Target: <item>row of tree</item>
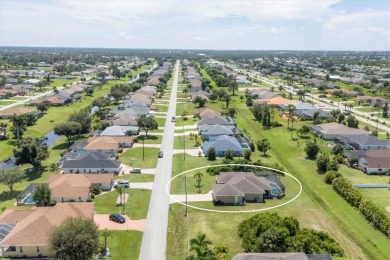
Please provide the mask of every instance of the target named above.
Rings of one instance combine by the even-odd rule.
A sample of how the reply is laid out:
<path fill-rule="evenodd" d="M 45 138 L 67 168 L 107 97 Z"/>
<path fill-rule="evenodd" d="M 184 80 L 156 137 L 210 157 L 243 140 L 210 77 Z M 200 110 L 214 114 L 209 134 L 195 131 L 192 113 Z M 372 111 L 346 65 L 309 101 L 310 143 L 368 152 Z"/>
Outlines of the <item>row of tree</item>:
<path fill-rule="evenodd" d="M 325 182 L 329 184 L 331 182 L 333 189 L 351 205 L 360 211 L 362 215 L 380 231 L 388 237 L 390 237 L 390 217 L 386 213 L 373 203 L 370 199 L 364 198 L 362 194 L 358 190 L 354 188 L 350 181 L 334 171 L 331 171 L 326 174 Z"/>

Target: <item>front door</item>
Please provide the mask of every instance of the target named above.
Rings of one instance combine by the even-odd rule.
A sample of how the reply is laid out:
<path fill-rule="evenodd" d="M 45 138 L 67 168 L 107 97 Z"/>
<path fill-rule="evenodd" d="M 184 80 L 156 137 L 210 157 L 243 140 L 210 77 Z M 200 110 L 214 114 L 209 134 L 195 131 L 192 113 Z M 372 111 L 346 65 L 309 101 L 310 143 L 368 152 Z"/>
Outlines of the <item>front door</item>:
<path fill-rule="evenodd" d="M 239 202 L 239 197 L 237 196 L 235 196 L 235 204 L 238 204 Z"/>

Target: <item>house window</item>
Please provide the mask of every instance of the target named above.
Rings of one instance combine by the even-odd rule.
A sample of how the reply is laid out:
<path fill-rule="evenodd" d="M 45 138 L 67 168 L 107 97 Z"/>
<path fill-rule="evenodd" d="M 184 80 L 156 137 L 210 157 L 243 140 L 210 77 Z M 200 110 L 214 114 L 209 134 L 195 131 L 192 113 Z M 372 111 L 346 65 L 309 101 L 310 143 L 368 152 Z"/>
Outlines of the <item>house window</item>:
<path fill-rule="evenodd" d="M 378 172 L 382 172 L 382 169 L 378 169 Z"/>

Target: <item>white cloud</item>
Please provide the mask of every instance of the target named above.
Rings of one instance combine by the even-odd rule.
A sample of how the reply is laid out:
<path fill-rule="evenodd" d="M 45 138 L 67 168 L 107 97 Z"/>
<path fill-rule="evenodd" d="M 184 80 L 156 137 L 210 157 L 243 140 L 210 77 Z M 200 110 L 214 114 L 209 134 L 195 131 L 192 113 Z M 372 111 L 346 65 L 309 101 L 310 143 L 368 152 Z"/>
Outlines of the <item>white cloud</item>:
<path fill-rule="evenodd" d="M 389 30 L 386 19 L 387 12 L 374 10 L 357 13 L 347 9 L 334 11 L 333 6 L 343 0 L 171 0 L 91 0 L 87 1 L 71 0 L 48 0 L 20 1 L 0 0 L 0 45 L 25 45 L 28 38 L 28 43 L 37 46 L 51 44 L 59 46 L 76 46 L 123 47 L 136 48 L 140 47 L 157 48 L 222 48 L 226 49 L 253 48 L 271 49 L 277 48 L 303 49 L 307 47 L 326 50 L 339 37 L 341 43 L 348 47 L 347 42 L 352 40 L 364 44 L 368 44 L 373 48 L 379 47 L 374 42 L 370 43 L 356 35 L 367 34 L 385 41 Z M 57 36 L 53 37 L 54 32 Z"/>

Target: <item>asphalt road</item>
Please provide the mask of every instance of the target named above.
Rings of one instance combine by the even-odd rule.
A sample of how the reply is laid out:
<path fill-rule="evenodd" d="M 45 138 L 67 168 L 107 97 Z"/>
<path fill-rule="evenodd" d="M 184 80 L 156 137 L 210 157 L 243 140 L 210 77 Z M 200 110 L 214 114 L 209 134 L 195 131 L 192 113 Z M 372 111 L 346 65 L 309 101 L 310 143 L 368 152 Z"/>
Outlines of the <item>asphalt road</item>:
<path fill-rule="evenodd" d="M 168 215 L 170 200 L 165 188 L 172 175 L 172 166 L 173 148 L 175 125 L 170 119 L 176 115 L 176 103 L 178 82 L 179 62 L 177 62 L 175 66 L 175 71 L 169 106 L 162 142 L 161 149 L 163 152 L 163 158 L 158 159 L 158 161 L 151 198 L 144 230 L 140 252 L 139 259 L 146 260 L 153 260 L 166 259 L 166 255 L 168 219 Z"/>

